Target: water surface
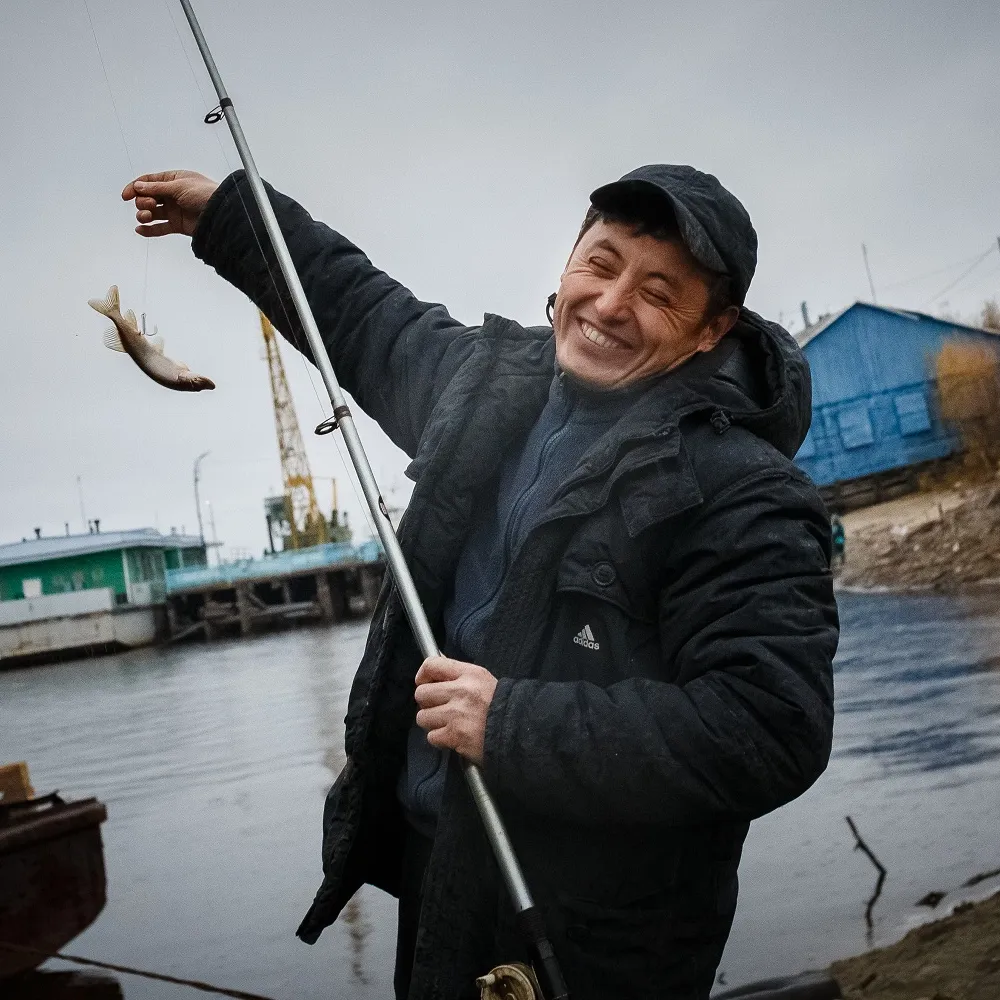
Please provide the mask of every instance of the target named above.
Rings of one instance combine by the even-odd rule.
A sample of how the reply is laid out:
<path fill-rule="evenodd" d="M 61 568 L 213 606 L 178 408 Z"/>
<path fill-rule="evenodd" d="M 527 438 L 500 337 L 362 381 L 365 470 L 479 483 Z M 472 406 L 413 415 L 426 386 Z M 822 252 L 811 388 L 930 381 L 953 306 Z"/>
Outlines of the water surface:
<path fill-rule="evenodd" d="M 323 795 L 343 763 L 343 719 L 350 684 L 368 626 L 357 622 L 210 645 L 189 645 L 0 673 L 0 760 L 29 760 L 36 789 L 76 796 L 96 795 L 109 806 L 104 835 L 108 873 L 108 905 L 98 921 L 66 949 L 75 953 L 288 1000 L 390 997 L 396 902 L 375 889 L 363 889 L 342 919 L 309 948 L 293 936 L 320 880 L 319 843 Z M 940 597 L 842 594 L 843 637 L 837 661 L 837 715 L 834 755 L 827 773 L 802 798 L 753 825 L 741 868 L 741 897 L 736 922 L 721 968 L 726 984 L 817 966 L 867 947 L 863 913 L 876 876 L 871 863 L 857 851 L 843 817 L 849 813 L 890 873 L 875 912 L 874 942 L 893 940 L 924 911 L 914 904 L 930 890 L 951 891 L 979 872 L 1000 868 L 1000 607 L 990 601 L 962 602 Z M 109 974 L 127 1000 L 206 996 L 186 988 Z M 996 880 L 979 885 L 981 895 L 996 887 Z"/>

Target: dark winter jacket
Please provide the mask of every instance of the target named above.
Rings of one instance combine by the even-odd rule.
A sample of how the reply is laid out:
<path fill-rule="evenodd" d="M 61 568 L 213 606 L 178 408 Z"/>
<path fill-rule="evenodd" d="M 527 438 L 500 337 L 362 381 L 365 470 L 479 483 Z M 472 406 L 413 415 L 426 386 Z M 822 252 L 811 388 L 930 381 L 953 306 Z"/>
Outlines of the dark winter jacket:
<path fill-rule="evenodd" d="M 706 998 L 734 916 L 740 851 L 750 821 L 801 794 L 825 768 L 830 748 L 837 619 L 829 569 L 829 524 L 815 488 L 790 460 L 809 428 L 810 392 L 807 364 L 787 332 L 747 310 L 723 343 L 652 384 L 587 453 L 515 557 L 484 639 L 483 665 L 500 679 L 486 724 L 484 774 L 498 801 L 575 999 Z M 341 383 L 409 456 L 415 486 L 399 537 L 438 640 L 458 560 L 477 506 L 490 500 L 504 457 L 522 444 L 545 403 L 554 371 L 553 332 L 488 315 L 481 327 L 464 327 L 439 306 L 422 304 L 341 236 L 313 220 L 294 201 L 269 192 Z M 298 933 L 312 943 L 364 882 L 397 891 L 405 826 L 395 792 L 414 715 L 413 679 L 421 660 L 396 591 L 388 581 L 379 599 L 346 714 L 346 766 L 328 796 L 324 819 L 324 882 Z M 453 758 L 428 869 L 410 996 L 415 1000 L 452 1000 L 474 996 L 473 979 L 495 964 L 525 956 L 487 843 Z M 217 191 L 195 234 L 194 252 L 252 298 L 295 345 L 304 342 L 286 292 L 280 295 L 247 222 L 249 207 L 261 245 L 269 245 L 245 184 L 237 174 Z M 599 649 L 573 642 L 587 624 Z"/>

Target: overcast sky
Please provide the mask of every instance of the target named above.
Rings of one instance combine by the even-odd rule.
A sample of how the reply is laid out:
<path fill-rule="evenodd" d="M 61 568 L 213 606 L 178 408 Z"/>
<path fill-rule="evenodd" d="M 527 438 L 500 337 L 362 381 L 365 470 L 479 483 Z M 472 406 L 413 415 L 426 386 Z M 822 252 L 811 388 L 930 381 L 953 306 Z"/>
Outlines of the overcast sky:
<path fill-rule="evenodd" d="M 1000 252 L 989 256 L 950 292 L 939 294 L 995 241 L 1000 225 L 997 55 L 1000 13 L 996 3 L 818 3 L 516 2 L 403 4 L 199 0 L 195 5 L 264 177 L 361 245 L 377 265 L 470 324 L 488 311 L 539 324 L 593 188 L 644 162 L 686 162 L 716 174 L 747 206 L 760 236 L 759 268 L 747 300 L 750 307 L 797 330 L 802 299 L 814 317 L 870 297 L 860 245 L 866 242 L 880 304 L 972 315 L 986 297 L 1000 294 Z M 47 0 L 42 4 L 0 4 L 0 285 L 3 325 L 0 541 L 83 527 L 76 477 L 81 476 L 86 513 L 110 528 L 196 526 L 191 463 L 205 449 L 202 488 L 228 552 L 260 552 L 266 541 L 261 501 L 281 483 L 261 336 L 252 305 L 191 256 L 188 241 L 176 236 L 148 244 L 133 233 L 133 213 L 118 197 L 131 173 L 185 166 L 221 178 L 239 163 L 224 124 L 209 128 L 200 119 L 215 101 L 175 0 L 88 0 L 111 84 L 108 89 L 83 0 Z M 193 395 L 165 391 L 100 342 L 105 322 L 85 304 L 118 283 L 124 302 L 157 324 L 169 354 L 217 381 L 217 391 Z M 318 375 L 288 349 L 284 358 L 315 475 L 340 479 L 340 497 L 359 529 L 363 516 L 332 438 L 315 439 L 310 429 L 329 412 Z M 385 493 L 408 494 L 401 455 L 366 421 L 361 429 Z M 329 504 L 330 480 L 320 479 L 319 498 Z"/>

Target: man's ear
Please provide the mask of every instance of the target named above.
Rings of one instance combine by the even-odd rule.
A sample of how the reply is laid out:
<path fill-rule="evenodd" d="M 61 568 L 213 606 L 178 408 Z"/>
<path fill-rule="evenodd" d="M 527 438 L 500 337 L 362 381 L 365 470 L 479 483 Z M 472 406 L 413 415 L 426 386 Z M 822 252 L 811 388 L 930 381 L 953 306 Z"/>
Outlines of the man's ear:
<path fill-rule="evenodd" d="M 706 326 L 699 344 L 699 351 L 706 352 L 714 349 L 725 335 L 731 330 L 738 320 L 740 311 L 739 306 L 731 305 L 714 317 Z"/>

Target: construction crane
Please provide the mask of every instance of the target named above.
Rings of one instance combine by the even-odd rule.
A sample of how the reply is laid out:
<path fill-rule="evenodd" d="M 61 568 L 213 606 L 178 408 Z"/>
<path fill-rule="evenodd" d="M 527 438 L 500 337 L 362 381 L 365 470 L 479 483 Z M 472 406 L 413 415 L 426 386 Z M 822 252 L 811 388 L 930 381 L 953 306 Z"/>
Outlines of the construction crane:
<path fill-rule="evenodd" d="M 271 551 L 275 551 L 275 527 L 284 549 L 300 549 L 329 542 L 331 530 L 318 505 L 312 476 L 282 360 L 279 352 L 276 332 L 267 317 L 261 312 L 259 316 L 269 373 L 278 446 L 283 478 L 283 494 L 264 499 Z M 332 517 L 338 518 L 335 509 Z"/>

